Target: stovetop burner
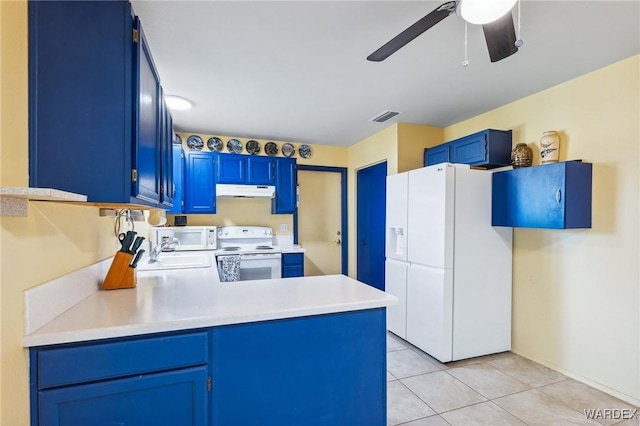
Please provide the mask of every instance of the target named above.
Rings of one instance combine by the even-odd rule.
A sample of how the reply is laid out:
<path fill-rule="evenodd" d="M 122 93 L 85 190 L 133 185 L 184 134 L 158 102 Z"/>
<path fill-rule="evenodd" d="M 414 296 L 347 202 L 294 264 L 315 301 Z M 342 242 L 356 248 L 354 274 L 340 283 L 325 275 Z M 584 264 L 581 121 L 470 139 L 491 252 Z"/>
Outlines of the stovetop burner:
<path fill-rule="evenodd" d="M 221 249 L 224 251 L 236 251 L 240 250 L 240 247 L 236 247 L 231 246 L 229 247 L 225 247 Z"/>
<path fill-rule="evenodd" d="M 260 245 L 255 248 L 258 250 L 273 250 L 273 247 L 264 245 Z"/>

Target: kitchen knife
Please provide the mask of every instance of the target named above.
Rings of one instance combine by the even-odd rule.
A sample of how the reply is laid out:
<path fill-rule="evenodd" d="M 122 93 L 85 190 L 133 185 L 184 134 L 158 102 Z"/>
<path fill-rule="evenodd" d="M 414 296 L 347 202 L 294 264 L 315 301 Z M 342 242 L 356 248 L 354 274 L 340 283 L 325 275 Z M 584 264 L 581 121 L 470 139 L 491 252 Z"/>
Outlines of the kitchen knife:
<path fill-rule="evenodd" d="M 137 236 L 130 250 L 128 251 L 132 254 L 135 254 L 141 245 L 145 238 L 140 236 Z"/>
<path fill-rule="evenodd" d="M 142 256 L 145 251 L 143 248 L 142 250 L 138 251 L 138 252 L 135 256 L 131 264 L 130 265 L 131 268 L 136 268 L 138 263 Z"/>
<path fill-rule="evenodd" d="M 127 233 L 121 243 L 122 245 L 120 251 L 126 253 L 130 253 L 129 249 L 136 235 L 136 232 L 132 231 L 127 231 Z"/>

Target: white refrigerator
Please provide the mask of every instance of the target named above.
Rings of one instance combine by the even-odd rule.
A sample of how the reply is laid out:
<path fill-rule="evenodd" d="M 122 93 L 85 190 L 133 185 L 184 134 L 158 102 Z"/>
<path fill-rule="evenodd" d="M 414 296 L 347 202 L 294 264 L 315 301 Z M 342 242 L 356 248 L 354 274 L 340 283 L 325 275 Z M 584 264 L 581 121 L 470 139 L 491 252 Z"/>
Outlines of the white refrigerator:
<path fill-rule="evenodd" d="M 510 350 L 511 342 L 512 228 L 491 226 L 491 171 L 471 169 L 468 165 L 443 163 L 387 177 L 386 232 L 386 291 L 399 298 L 399 304 L 387 308 L 387 326 L 390 331 L 443 362 L 451 361 Z"/>

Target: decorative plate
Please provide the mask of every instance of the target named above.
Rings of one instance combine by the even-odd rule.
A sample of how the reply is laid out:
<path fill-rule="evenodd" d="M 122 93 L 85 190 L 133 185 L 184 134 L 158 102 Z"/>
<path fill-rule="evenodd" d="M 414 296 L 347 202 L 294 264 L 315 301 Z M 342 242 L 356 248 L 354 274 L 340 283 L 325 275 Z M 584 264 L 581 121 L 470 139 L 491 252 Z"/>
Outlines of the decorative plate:
<path fill-rule="evenodd" d="M 295 155 L 295 149 L 293 145 L 289 143 L 285 143 L 282 147 L 282 152 L 285 157 L 290 157 L 294 155 Z"/>
<path fill-rule="evenodd" d="M 208 147 L 210 151 L 218 152 L 222 150 L 223 148 L 223 143 L 221 139 L 217 137 L 212 137 L 208 139 L 207 144 Z"/>
<path fill-rule="evenodd" d="M 302 146 L 301 144 L 298 150 L 300 156 L 305 159 L 310 157 L 312 152 L 311 148 L 309 145 L 303 144 Z"/>
<path fill-rule="evenodd" d="M 242 144 L 239 140 L 235 139 L 230 139 L 227 143 L 227 149 L 230 153 L 234 153 L 237 154 L 241 153 L 243 146 Z"/>
<path fill-rule="evenodd" d="M 278 145 L 273 142 L 267 142 L 265 145 L 265 153 L 270 156 L 274 156 L 277 155 L 278 151 Z"/>
<path fill-rule="evenodd" d="M 204 143 L 202 139 L 198 136 L 196 135 L 192 135 L 188 137 L 187 142 L 187 146 L 192 150 L 202 150 Z"/>
<path fill-rule="evenodd" d="M 258 154 L 260 151 L 261 147 L 259 142 L 255 140 L 249 140 L 246 144 L 246 149 L 248 153 L 254 155 L 254 154 Z"/>
<path fill-rule="evenodd" d="M 176 133 L 174 133 L 173 136 L 173 143 L 176 144 L 182 144 L 182 139 L 180 135 Z"/>

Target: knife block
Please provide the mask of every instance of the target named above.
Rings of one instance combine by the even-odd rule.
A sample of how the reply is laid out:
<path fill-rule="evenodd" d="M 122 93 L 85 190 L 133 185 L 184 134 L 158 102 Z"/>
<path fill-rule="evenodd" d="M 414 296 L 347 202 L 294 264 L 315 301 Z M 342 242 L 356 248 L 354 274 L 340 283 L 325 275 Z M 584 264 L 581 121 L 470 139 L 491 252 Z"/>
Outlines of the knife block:
<path fill-rule="evenodd" d="M 129 266 L 134 255 L 118 251 L 114 258 L 107 274 L 103 282 L 102 287 L 103 290 L 110 290 L 122 288 L 130 288 L 135 287 L 136 283 L 135 271 Z"/>

